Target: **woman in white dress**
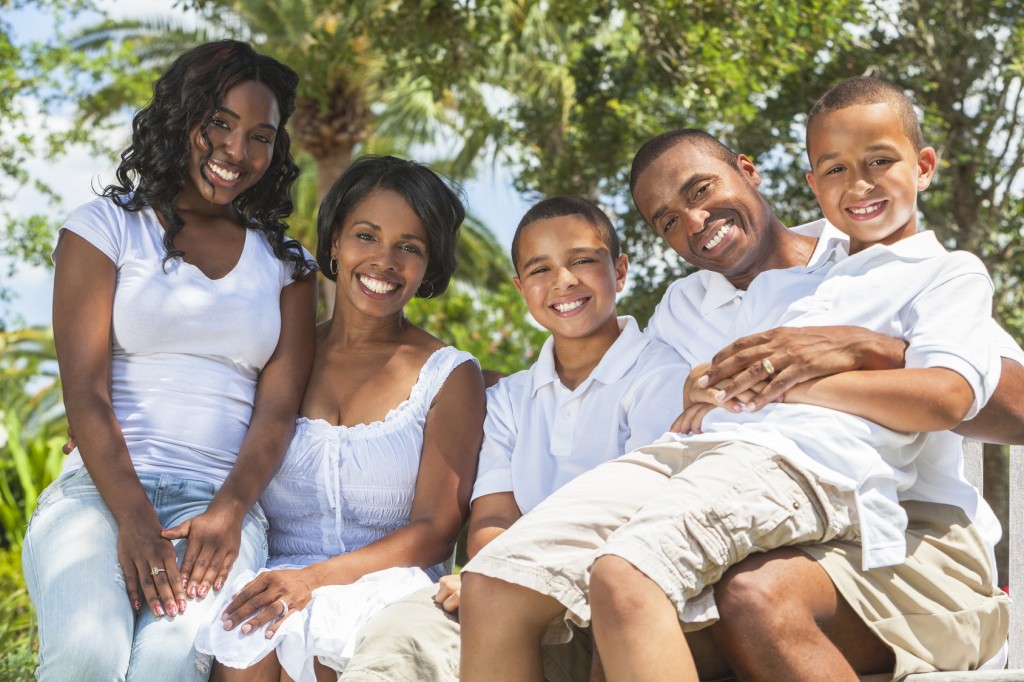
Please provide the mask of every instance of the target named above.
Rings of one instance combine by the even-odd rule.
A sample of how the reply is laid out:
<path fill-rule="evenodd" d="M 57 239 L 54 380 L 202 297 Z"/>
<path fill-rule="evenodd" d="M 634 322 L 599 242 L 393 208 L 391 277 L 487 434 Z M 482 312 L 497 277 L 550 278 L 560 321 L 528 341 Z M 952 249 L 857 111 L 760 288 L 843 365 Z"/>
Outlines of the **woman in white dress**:
<path fill-rule="evenodd" d="M 428 167 L 391 157 L 361 157 L 341 176 L 325 198 L 319 214 L 317 260 L 323 272 L 338 285 L 333 317 L 318 328 L 314 366 L 293 440 L 281 468 L 261 498 L 270 523 L 268 570 L 234 584 L 220 597 L 219 620 L 203 628 L 196 647 L 217 657 L 213 680 L 335 679 L 347 660 L 360 626 L 383 606 L 437 579 L 447 570 L 455 539 L 467 515 L 485 408 L 483 381 L 477 362 L 470 355 L 447 346 L 406 319 L 402 308 L 415 294 L 426 298 L 444 292 L 455 266 L 454 246 L 465 211 L 457 195 Z"/>

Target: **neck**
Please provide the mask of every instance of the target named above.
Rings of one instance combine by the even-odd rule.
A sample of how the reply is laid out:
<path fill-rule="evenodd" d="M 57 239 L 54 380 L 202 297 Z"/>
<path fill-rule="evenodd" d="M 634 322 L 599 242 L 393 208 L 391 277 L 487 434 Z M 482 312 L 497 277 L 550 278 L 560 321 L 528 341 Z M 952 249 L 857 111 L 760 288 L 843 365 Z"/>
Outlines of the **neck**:
<path fill-rule="evenodd" d="M 765 255 L 760 261 L 745 269 L 742 274 L 728 277 L 729 281 L 738 289 L 745 290 L 758 275 L 769 270 L 806 266 L 809 262 L 817 242 L 816 238 L 795 233 L 773 217 L 771 229 L 767 230 L 765 238 L 771 242 L 770 247 L 762 251 Z"/>
<path fill-rule="evenodd" d="M 328 345 L 349 348 L 390 343 L 394 343 L 402 338 L 412 327 L 401 311 L 388 317 L 371 317 L 357 311 L 347 310 L 339 302 L 335 306 L 334 314 L 329 323 L 324 340 Z"/>
<path fill-rule="evenodd" d="M 553 351 L 555 370 L 562 384 L 572 391 L 587 379 L 616 340 L 620 333 L 617 318 L 613 315 L 601 328 L 584 338 L 569 338 L 553 335 Z"/>

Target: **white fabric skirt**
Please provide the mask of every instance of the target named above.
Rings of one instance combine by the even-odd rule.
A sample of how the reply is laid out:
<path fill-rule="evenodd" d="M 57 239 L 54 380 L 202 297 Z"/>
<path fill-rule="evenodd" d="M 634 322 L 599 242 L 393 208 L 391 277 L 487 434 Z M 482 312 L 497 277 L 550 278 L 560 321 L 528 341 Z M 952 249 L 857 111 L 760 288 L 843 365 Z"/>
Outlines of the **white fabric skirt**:
<path fill-rule="evenodd" d="M 264 632 L 267 626 L 243 635 L 239 626 L 228 632 L 223 628 L 220 617 L 233 595 L 258 575 L 248 570 L 217 594 L 213 622 L 205 623 L 196 637 L 195 648 L 200 652 L 213 655 L 221 664 L 235 668 L 246 668 L 260 661 L 272 651 L 276 651 L 281 667 L 296 682 L 315 682 L 313 663 L 315 656 L 321 663 L 341 672 L 352 655 L 362 628 L 384 607 L 433 583 L 421 568 L 391 568 L 369 574 L 352 584 L 328 586 L 313 590 L 311 601 L 301 610 L 290 612 L 271 639 L 266 639 Z M 276 567 L 271 570 L 289 570 L 301 567 Z"/>

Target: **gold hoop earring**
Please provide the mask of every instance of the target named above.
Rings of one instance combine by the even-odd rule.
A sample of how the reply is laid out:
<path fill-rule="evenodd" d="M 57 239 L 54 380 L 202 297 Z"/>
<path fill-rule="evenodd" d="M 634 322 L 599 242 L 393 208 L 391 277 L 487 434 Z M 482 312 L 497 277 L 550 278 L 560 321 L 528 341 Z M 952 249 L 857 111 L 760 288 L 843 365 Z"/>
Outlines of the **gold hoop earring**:
<path fill-rule="evenodd" d="M 338 260 L 332 257 L 329 264 L 329 268 L 332 275 L 336 276 L 338 273 Z"/>

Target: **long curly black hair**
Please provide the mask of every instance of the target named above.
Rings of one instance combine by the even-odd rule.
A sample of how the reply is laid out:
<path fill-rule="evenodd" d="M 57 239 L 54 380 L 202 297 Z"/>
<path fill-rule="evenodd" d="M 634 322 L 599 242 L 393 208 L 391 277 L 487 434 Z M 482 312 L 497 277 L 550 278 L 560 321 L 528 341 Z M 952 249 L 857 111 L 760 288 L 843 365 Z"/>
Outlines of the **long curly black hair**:
<path fill-rule="evenodd" d="M 206 131 L 230 88 L 247 81 L 257 81 L 267 86 L 275 95 L 280 111 L 280 126 L 275 138 L 273 159 L 260 181 L 237 197 L 233 204 L 245 226 L 263 232 L 278 258 L 294 264 L 294 277 L 305 278 L 315 266 L 305 258 L 299 243 L 285 236 L 286 226 L 283 221 L 294 209 L 289 190 L 300 172 L 290 153 L 290 140 L 285 125 L 294 111 L 298 74 L 273 58 L 258 53 L 247 43 L 231 40 L 221 40 L 200 45 L 180 55 L 154 85 L 152 100 L 134 116 L 131 144 L 121 153 L 121 161 L 116 172 L 117 181 L 105 187 L 101 193 L 126 210 L 137 211 L 149 205 L 162 217 L 165 228 L 163 243 L 167 251 L 165 261 L 185 255 L 173 243 L 185 223 L 173 208 L 186 183 L 191 153 L 190 133 L 197 125 L 207 147 L 202 157 L 201 166 L 210 158 L 213 149 Z"/>

